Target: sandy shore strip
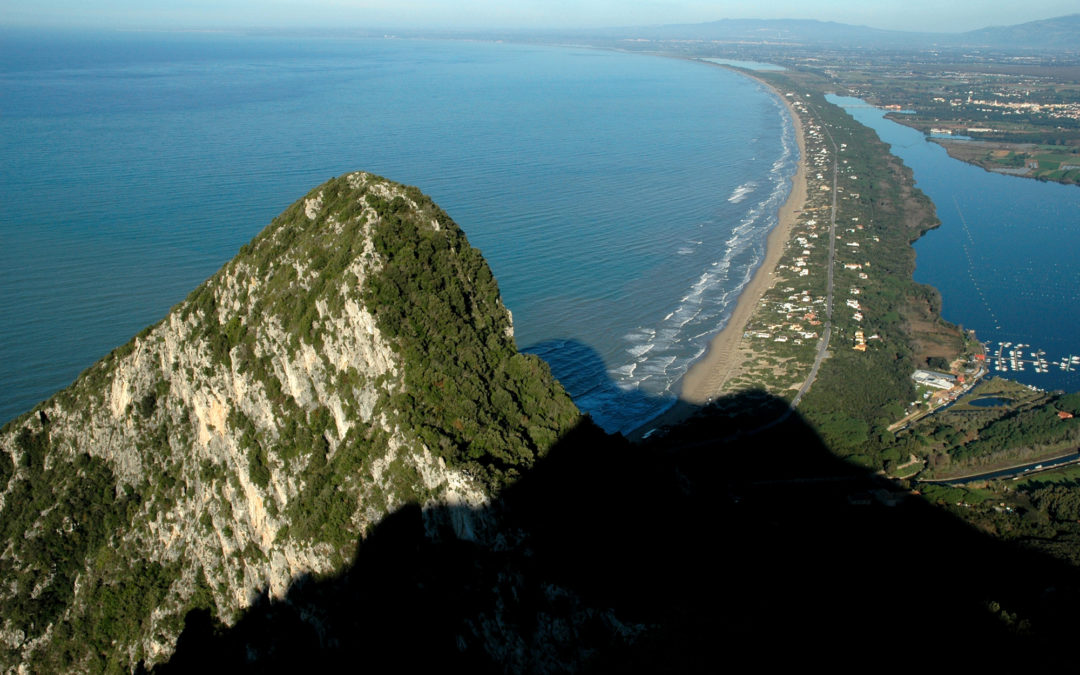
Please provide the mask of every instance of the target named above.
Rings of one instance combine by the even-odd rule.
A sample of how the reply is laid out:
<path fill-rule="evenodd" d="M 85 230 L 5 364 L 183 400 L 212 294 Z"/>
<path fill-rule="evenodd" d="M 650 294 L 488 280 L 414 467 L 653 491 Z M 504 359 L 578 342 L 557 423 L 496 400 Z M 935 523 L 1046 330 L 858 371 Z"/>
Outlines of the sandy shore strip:
<path fill-rule="evenodd" d="M 780 210 L 777 224 L 768 235 L 764 260 L 740 295 L 735 308 L 726 325 L 712 340 L 705 355 L 693 364 L 682 380 L 679 400 L 672 408 L 633 431 L 628 436 L 633 440 L 640 439 L 651 430 L 680 422 L 719 393 L 741 366 L 738 347 L 748 323 L 764 294 L 775 282 L 774 272 L 795 226 L 799 212 L 804 208 L 807 197 L 807 156 L 802 121 L 788 99 L 769 83 L 758 80 L 771 89 L 786 106 L 793 121 L 799 152 L 799 159 L 788 198 Z"/>

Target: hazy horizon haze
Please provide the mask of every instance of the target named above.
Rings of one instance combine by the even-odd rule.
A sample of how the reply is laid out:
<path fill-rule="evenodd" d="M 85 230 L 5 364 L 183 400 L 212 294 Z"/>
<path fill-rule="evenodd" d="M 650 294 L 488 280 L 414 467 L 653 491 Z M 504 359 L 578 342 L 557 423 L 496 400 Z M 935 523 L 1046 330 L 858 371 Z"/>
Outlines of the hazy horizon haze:
<path fill-rule="evenodd" d="M 1076 13 L 1075 1 L 1049 0 L 1034 7 L 1001 0 L 946 5 L 928 0 L 914 0 L 901 4 L 879 0 L 824 0 L 812 3 L 782 0 L 764 6 L 747 0 L 723 2 L 636 0 L 586 0 L 582 2 L 529 0 L 470 0 L 453 4 L 436 0 L 314 0 L 302 3 L 296 0 L 236 0 L 173 2 L 135 2 L 131 0 L 102 0 L 91 5 L 73 0 L 8 0 L 0 27 L 155 29 L 166 30 L 269 28 L 296 28 L 452 30 L 584 29 L 700 23 L 729 19 L 809 19 L 897 30 L 953 33 L 993 26 L 1013 25 Z"/>

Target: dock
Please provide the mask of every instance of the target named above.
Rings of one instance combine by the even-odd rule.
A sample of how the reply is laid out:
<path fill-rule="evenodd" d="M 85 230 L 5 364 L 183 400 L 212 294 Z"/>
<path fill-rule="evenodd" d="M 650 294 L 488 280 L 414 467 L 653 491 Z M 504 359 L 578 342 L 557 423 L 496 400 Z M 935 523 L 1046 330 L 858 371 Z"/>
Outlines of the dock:
<path fill-rule="evenodd" d="M 1035 373 L 1048 373 L 1052 367 L 1065 372 L 1074 372 L 1080 369 L 1080 356 L 1070 355 L 1053 360 L 1048 359 L 1045 351 L 1038 349 L 1031 351 L 1031 345 L 1024 343 L 998 342 L 995 350 L 989 343 L 985 344 L 988 364 L 997 372 L 1024 372 L 1026 367 L 1030 366 Z"/>

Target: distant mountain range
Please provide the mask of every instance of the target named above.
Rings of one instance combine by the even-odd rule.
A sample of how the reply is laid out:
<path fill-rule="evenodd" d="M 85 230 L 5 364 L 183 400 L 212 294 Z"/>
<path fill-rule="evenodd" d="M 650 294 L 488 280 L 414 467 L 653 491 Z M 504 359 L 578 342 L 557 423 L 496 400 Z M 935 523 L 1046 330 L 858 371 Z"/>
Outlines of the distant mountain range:
<path fill-rule="evenodd" d="M 704 23 L 613 29 L 606 34 L 610 37 L 636 38 L 656 40 L 699 40 L 742 41 L 759 43 L 836 45 L 885 48 L 974 47 L 1025 49 L 1048 48 L 1080 51 L 1080 13 L 1066 16 L 1004 27 L 991 27 L 960 33 L 899 31 L 812 20 L 775 20 L 727 19 Z"/>
<path fill-rule="evenodd" d="M 959 37 L 967 44 L 1007 45 L 1029 47 L 1048 47 L 1080 50 L 1080 13 L 1065 16 L 1011 26 L 990 27 L 960 34 Z"/>

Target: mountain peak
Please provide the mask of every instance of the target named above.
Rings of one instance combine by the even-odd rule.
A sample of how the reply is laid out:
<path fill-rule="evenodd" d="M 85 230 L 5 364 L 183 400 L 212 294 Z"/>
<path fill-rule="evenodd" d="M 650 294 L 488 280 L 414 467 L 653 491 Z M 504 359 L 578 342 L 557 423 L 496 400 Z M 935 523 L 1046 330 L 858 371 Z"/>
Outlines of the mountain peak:
<path fill-rule="evenodd" d="M 482 505 L 493 491 L 527 468 L 578 420 L 578 412 L 542 361 L 516 352 L 511 321 L 486 262 L 451 219 L 419 190 L 360 171 L 329 180 L 292 205 L 164 318 L 84 372 L 74 383 L 0 432 L 0 519 L 4 541 L 0 567 L 12 584 L 0 590 L 0 660 L 6 668 L 26 662 L 47 670 L 71 668 L 65 657 L 93 671 L 103 658 L 115 663 L 155 662 L 170 653 L 187 610 L 204 608 L 227 620 L 263 591 L 279 598 L 296 578 L 336 570 L 370 526 L 406 503 Z M 484 524 L 460 519 L 448 524 L 461 537 L 483 536 Z"/>

